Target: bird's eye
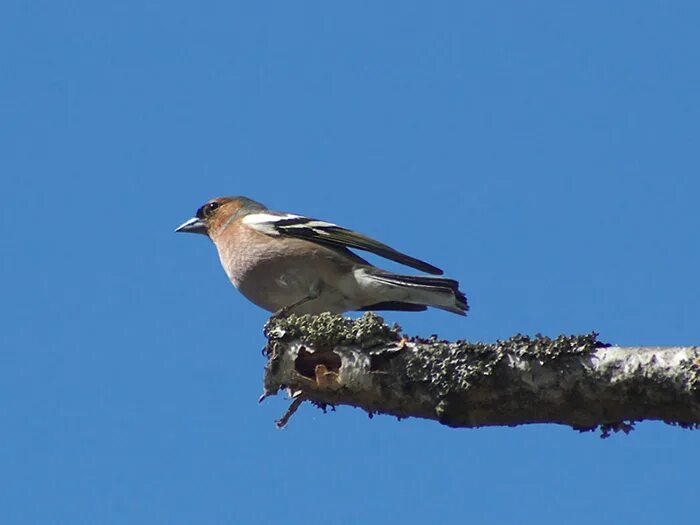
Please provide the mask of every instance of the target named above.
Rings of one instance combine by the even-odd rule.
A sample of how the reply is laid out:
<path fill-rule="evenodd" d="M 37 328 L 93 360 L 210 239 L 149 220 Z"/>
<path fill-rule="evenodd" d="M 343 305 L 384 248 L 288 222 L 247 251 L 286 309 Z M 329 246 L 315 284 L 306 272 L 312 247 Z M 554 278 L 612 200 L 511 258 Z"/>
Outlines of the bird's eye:
<path fill-rule="evenodd" d="M 216 202 L 211 202 L 206 204 L 203 208 L 202 212 L 204 217 L 207 218 L 212 214 L 214 210 L 220 206 L 220 203 Z"/>

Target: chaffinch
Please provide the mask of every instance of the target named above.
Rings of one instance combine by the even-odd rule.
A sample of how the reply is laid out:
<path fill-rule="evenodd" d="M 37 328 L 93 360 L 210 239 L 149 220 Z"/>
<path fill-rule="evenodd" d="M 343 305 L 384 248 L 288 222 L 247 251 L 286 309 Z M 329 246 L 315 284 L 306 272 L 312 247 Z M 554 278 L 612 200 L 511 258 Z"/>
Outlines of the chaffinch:
<path fill-rule="evenodd" d="M 219 197 L 209 201 L 198 209 L 195 216 L 177 228 L 175 232 L 187 232 L 207 235 L 215 244 L 223 267 L 234 286 L 253 303 L 279 315 L 329 312 L 334 313 L 356 310 L 386 310 L 421 311 L 430 306 L 465 316 L 468 309 L 466 297 L 459 289 L 459 282 L 448 278 L 394 274 L 376 267 L 350 250 L 350 248 L 367 251 L 432 275 L 442 275 L 442 270 L 425 262 L 399 252 L 384 244 L 358 233 L 327 222 L 292 214 L 271 211 L 261 204 L 245 197 Z"/>

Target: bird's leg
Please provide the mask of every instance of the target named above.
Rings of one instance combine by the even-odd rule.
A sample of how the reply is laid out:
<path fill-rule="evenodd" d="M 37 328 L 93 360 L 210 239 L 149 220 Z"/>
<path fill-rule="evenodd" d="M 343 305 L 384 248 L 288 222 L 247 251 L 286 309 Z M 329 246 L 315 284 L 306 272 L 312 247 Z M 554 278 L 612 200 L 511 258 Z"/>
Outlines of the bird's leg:
<path fill-rule="evenodd" d="M 322 285 L 321 281 L 316 281 L 312 286 L 307 296 L 305 296 L 291 304 L 277 310 L 270 318 L 275 319 L 286 318 L 290 314 L 292 310 L 310 301 L 317 299 L 321 295 Z"/>
<path fill-rule="evenodd" d="M 316 297 L 309 295 L 291 304 L 279 309 L 271 316 L 273 319 L 277 319 L 284 318 L 288 317 L 292 310 L 297 307 L 316 298 Z"/>

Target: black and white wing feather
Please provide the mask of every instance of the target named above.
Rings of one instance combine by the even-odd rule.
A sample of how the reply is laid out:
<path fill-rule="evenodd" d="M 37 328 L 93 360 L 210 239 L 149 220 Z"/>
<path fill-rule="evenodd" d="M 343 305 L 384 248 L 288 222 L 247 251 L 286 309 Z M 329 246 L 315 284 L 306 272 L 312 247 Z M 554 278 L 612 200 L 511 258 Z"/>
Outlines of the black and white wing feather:
<path fill-rule="evenodd" d="M 402 253 L 380 242 L 361 234 L 324 221 L 291 214 L 282 214 L 266 211 L 248 215 L 243 218 L 244 223 L 266 234 L 276 236 L 286 236 L 306 240 L 330 247 L 341 248 L 352 248 L 370 252 L 385 258 L 433 275 L 439 275 L 444 274 L 442 270 L 430 264 Z"/>

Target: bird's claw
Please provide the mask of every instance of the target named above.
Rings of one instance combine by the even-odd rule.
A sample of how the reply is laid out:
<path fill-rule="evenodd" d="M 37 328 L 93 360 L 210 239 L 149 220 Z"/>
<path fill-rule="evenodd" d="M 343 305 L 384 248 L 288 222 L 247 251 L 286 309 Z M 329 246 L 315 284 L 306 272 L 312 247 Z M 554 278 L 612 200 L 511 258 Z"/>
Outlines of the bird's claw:
<path fill-rule="evenodd" d="M 281 308 L 272 314 L 270 318 L 272 320 L 284 319 L 288 317 L 290 317 L 289 316 L 291 312 L 291 308 L 289 306 Z"/>

